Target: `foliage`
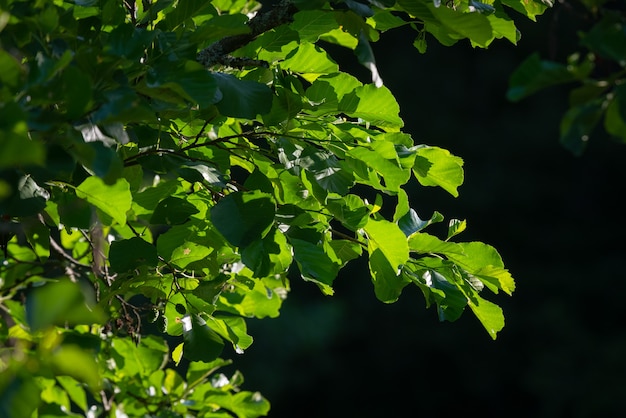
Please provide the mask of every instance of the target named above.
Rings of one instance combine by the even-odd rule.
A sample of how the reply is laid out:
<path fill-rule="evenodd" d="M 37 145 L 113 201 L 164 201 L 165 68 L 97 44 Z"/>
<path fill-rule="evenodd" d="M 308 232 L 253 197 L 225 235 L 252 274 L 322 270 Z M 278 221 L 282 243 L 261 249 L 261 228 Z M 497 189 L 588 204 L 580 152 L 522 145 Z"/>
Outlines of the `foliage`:
<path fill-rule="evenodd" d="M 501 308 L 481 296 L 483 289 L 511 294 L 516 286 L 495 248 L 480 242 L 452 242 L 466 227 L 466 221 L 450 219 L 445 238 L 424 231 L 445 218 L 438 212 L 423 220 L 411 206 L 407 189 L 413 180 L 422 186 L 439 186 L 455 197 L 463 180 L 463 160 L 443 149 L 414 142 L 403 130 L 398 105 L 377 71 L 371 45 L 386 31 L 407 25 L 416 30 L 415 48 L 424 53 L 427 33 L 445 46 L 467 39 L 474 47 L 486 47 L 498 37 L 516 43 L 520 36 L 507 12 L 512 9 L 534 20 L 547 7 L 541 2 L 524 0 L 431 2 L 427 1 L 285 1 L 259 12 L 259 3 L 241 0 L 133 1 L 103 0 L 50 1 L 0 0 L 0 241 L 2 264 L 0 268 L 0 415 L 19 418 L 34 416 L 143 416 L 254 417 L 268 414 L 269 402 L 259 393 L 242 390 L 240 372 L 225 375 L 226 356 L 243 352 L 253 343 L 244 319 L 277 317 L 294 276 L 313 283 L 325 294 L 333 295 L 333 282 L 347 262 L 366 257 L 376 297 L 387 304 L 396 301 L 406 285 L 417 285 L 442 320 L 457 320 L 467 305 L 494 339 L 505 323 Z M 371 84 L 342 71 L 324 47 L 333 44 L 354 51 L 356 59 L 372 72 Z"/>
<path fill-rule="evenodd" d="M 583 15 L 594 24 L 579 34 L 579 50 L 569 55 L 566 63 L 544 60 L 536 53 L 528 57 L 511 76 L 507 95 L 510 100 L 517 101 L 550 87 L 563 84 L 572 86 L 569 97 L 569 106 L 560 123 L 560 140 L 563 146 L 576 155 L 582 155 L 591 136 L 602 128 L 611 137 L 620 142 L 626 142 L 626 9 L 622 3 L 605 0 L 584 0 L 568 7 Z"/>

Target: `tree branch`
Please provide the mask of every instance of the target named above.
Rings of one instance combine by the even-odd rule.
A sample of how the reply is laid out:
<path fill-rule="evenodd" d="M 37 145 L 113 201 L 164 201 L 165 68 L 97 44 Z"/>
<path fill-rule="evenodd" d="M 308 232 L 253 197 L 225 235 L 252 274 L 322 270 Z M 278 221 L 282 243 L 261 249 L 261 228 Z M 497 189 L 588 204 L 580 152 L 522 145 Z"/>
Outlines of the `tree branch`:
<path fill-rule="evenodd" d="M 229 56 L 229 54 L 253 41 L 258 36 L 274 28 L 293 20 L 293 16 L 298 10 L 294 4 L 289 0 L 281 0 L 275 7 L 266 12 L 255 15 L 248 23 L 250 29 L 250 33 L 225 37 L 213 43 L 201 51 L 197 55 L 197 61 L 206 67 L 210 67 L 219 64 L 231 66 L 245 66 L 249 61 L 253 65 L 260 65 L 260 61 L 252 59 L 248 60 Z"/>

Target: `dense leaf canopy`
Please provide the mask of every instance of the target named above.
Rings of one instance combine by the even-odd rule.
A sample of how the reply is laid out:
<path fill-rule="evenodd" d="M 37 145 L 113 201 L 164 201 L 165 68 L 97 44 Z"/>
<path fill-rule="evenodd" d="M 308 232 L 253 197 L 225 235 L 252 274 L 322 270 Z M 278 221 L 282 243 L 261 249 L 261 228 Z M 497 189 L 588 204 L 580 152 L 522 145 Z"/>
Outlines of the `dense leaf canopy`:
<path fill-rule="evenodd" d="M 243 0 L 132 1 L 106 0 L 63 1 L 0 0 L 0 309 L 0 371 L 0 415 L 13 417 L 82 415 L 99 416 L 146 416 L 253 417 L 267 415 L 270 403 L 259 393 L 241 390 L 242 376 L 237 372 L 228 377 L 219 371 L 233 353 L 242 353 L 252 344 L 245 318 L 277 317 L 294 279 L 312 282 L 325 294 L 333 295 L 333 283 L 349 261 L 366 258 L 375 294 L 384 303 L 396 302 L 405 286 L 417 286 L 442 320 L 456 321 L 468 306 L 493 339 L 504 326 L 503 310 L 483 296 L 487 292 L 512 294 L 516 286 L 496 249 L 484 243 L 455 240 L 467 228 L 464 220 L 450 219 L 443 238 L 425 231 L 445 218 L 438 212 L 423 220 L 411 203 L 406 187 L 440 187 L 455 197 L 464 179 L 463 160 L 444 149 L 416 142 L 403 128 L 399 105 L 379 74 L 370 44 L 388 31 L 405 25 L 415 30 L 415 52 L 426 52 L 428 42 L 486 47 L 499 38 L 515 44 L 520 37 L 510 13 L 534 19 L 550 5 L 537 0 L 453 1 L 410 0 L 390 1 L 281 1 L 270 7 Z M 328 51 L 330 45 L 342 47 L 372 74 L 364 81 L 342 70 Z"/>

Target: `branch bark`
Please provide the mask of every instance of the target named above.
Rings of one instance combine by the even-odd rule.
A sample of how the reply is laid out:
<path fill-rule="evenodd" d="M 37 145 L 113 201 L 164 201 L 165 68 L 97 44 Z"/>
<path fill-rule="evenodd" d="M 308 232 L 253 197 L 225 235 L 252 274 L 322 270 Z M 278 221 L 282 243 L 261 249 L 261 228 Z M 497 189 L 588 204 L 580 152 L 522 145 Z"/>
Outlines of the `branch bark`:
<path fill-rule="evenodd" d="M 274 28 L 292 21 L 294 15 L 298 10 L 294 4 L 289 0 L 282 0 L 274 7 L 266 12 L 258 13 L 247 23 L 250 28 L 250 33 L 225 37 L 213 43 L 201 51 L 197 55 L 197 61 L 206 67 L 210 67 L 218 64 L 232 66 L 244 66 L 248 61 L 254 65 L 263 65 L 259 60 L 232 57 L 229 54 L 253 41 L 258 36 Z"/>

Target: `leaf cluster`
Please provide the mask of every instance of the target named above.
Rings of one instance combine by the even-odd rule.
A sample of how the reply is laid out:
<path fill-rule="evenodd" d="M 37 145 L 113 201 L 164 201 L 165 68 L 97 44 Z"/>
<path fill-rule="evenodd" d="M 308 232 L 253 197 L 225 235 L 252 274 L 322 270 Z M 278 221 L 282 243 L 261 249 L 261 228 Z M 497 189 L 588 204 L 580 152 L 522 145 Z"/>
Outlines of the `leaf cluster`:
<path fill-rule="evenodd" d="M 579 33 L 578 50 L 570 54 L 565 63 L 543 59 L 536 53 L 528 57 L 511 76 L 507 96 L 512 101 L 517 101 L 554 86 L 563 85 L 570 87 L 569 100 L 569 107 L 561 119 L 560 128 L 560 141 L 563 146 L 575 155 L 580 155 L 584 152 L 591 137 L 598 134 L 602 130 L 611 138 L 622 143 L 626 142 L 626 11 L 625 7 L 603 0 L 578 2 L 568 10 L 572 13 L 581 13 L 592 23 L 589 28 Z"/>
<path fill-rule="evenodd" d="M 513 9 L 533 19 L 547 7 L 541 2 L 524 0 L 468 1 L 283 1 L 267 12 L 257 2 L 216 0 L 126 0 L 42 1 L 0 0 L 0 322 L 0 415 L 15 417 L 83 415 L 93 416 L 254 417 L 268 414 L 270 404 L 259 393 L 242 390 L 243 377 L 236 371 L 228 378 L 222 369 L 231 363 L 221 357 L 243 352 L 254 342 L 246 327 L 246 318 L 277 317 L 294 278 L 309 281 L 329 296 L 341 269 L 354 259 L 366 258 L 376 296 L 384 303 L 396 302 L 407 285 L 417 286 L 442 320 L 456 320 L 468 306 L 494 340 L 505 323 L 501 308 L 481 296 L 484 289 L 511 294 L 516 286 L 495 248 L 481 242 L 452 242 L 466 227 L 465 221 L 449 220 L 447 236 L 440 238 L 424 230 L 444 219 L 440 212 L 421 220 L 406 191 L 411 180 L 421 187 L 439 186 L 455 197 L 463 181 L 463 160 L 445 149 L 416 143 L 403 129 L 398 104 L 378 73 L 371 45 L 384 31 L 407 25 L 416 30 L 416 48 L 424 53 L 427 33 L 446 46 L 463 39 L 483 48 L 499 37 L 515 43 L 520 36 L 505 8 Z M 328 42 L 348 49 L 372 72 L 371 84 L 343 71 L 324 48 Z"/>

